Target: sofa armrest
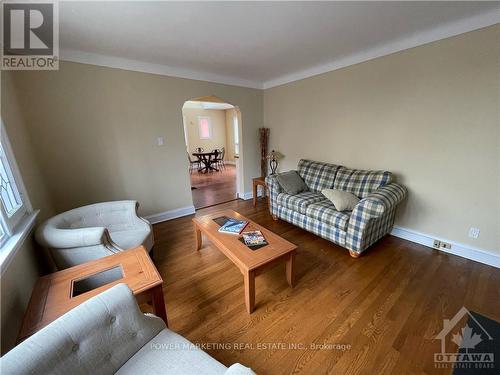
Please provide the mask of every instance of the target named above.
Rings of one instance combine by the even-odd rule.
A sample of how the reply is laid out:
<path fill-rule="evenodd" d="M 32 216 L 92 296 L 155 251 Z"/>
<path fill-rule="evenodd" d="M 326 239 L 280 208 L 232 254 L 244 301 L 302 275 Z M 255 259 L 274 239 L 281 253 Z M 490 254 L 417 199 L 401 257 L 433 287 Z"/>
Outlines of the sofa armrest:
<path fill-rule="evenodd" d="M 388 226 L 393 226 L 390 222 L 386 223 L 383 219 L 393 214 L 397 204 L 401 202 L 406 195 L 406 188 L 395 183 L 391 183 L 378 189 L 359 202 L 353 210 L 349 219 L 347 230 L 346 243 L 347 248 L 356 252 L 360 252 L 370 244 L 373 243 L 375 238 L 383 235 Z M 379 222 L 378 226 L 373 224 Z"/>
<path fill-rule="evenodd" d="M 277 175 L 273 173 L 273 175 L 266 176 L 265 180 L 268 189 L 270 206 L 269 208 L 272 215 L 277 215 L 277 195 L 284 191 L 283 190 L 277 179 Z"/>
<path fill-rule="evenodd" d="M 406 195 L 406 188 L 395 183 L 391 183 L 376 190 L 358 203 L 352 212 L 350 220 L 366 220 L 381 217 L 386 212 L 390 210 L 403 200 Z"/>
<path fill-rule="evenodd" d="M 270 193 L 276 195 L 282 192 L 283 191 L 277 179 L 277 174 L 272 174 L 274 175 L 270 175 L 266 176 L 265 181 Z"/>

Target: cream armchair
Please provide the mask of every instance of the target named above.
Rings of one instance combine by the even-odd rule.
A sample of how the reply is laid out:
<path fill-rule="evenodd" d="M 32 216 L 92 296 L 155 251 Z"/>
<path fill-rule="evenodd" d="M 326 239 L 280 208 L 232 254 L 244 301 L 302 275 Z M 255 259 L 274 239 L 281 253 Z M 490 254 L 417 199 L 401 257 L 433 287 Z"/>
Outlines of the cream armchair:
<path fill-rule="evenodd" d="M 36 232 L 36 239 L 38 243 L 48 249 L 56 266 L 60 270 L 92 260 L 107 256 L 120 251 L 142 245 L 151 253 L 154 242 L 152 228 L 149 222 L 137 215 L 138 204 L 135 200 L 106 202 L 81 207 L 60 214 L 48 220 L 39 227 Z"/>

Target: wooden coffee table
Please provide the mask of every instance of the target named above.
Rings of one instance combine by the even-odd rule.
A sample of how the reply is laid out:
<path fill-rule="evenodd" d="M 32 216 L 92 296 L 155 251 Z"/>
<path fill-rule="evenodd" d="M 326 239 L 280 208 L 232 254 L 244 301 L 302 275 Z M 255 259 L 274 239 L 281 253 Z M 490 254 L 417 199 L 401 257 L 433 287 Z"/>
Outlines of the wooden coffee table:
<path fill-rule="evenodd" d="M 255 276 L 262 272 L 266 268 L 279 262 L 286 262 L 286 276 L 289 286 L 294 287 L 294 259 L 297 247 L 293 244 L 274 233 L 236 212 L 232 210 L 224 210 L 210 214 L 193 218 L 193 222 L 196 242 L 196 251 L 200 250 L 202 243 L 202 233 L 228 258 L 238 267 L 244 278 L 245 300 L 247 312 L 251 314 L 255 306 Z M 256 250 L 252 250 L 239 240 L 239 236 L 235 235 L 218 232 L 219 226 L 213 219 L 221 216 L 226 216 L 240 220 L 245 220 L 250 222 L 244 231 L 260 230 L 269 244 Z"/>
<path fill-rule="evenodd" d="M 90 298 L 97 295 L 119 283 L 126 283 L 132 291 L 139 303 L 152 301 L 154 313 L 167 323 L 167 318 L 162 287 L 163 281 L 147 252 L 144 247 L 140 246 L 63 270 L 39 278 L 34 287 L 24 318 L 20 333 L 18 338 L 18 342 L 22 341 L 59 317 Z M 76 283 L 91 276 L 117 267 L 121 268 L 123 277 L 94 289 L 75 295 L 74 291 Z"/>

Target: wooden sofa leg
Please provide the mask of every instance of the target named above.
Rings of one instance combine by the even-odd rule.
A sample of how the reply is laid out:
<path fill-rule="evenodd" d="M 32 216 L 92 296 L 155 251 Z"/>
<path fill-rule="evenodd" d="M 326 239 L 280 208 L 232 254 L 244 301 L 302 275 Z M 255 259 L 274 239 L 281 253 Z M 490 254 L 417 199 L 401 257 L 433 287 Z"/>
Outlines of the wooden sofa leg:
<path fill-rule="evenodd" d="M 349 252 L 351 256 L 351 257 L 355 258 L 359 258 L 360 254 L 361 253 L 358 253 L 352 250 L 349 250 Z"/>
<path fill-rule="evenodd" d="M 273 220 L 275 221 L 279 220 L 278 219 L 277 215 L 272 215 Z"/>

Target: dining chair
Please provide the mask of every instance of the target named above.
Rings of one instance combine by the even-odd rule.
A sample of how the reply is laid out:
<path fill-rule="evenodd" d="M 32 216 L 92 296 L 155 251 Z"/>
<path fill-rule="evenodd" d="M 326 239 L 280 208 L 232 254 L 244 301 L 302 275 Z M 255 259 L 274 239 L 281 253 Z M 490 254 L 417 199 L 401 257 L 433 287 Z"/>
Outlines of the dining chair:
<path fill-rule="evenodd" d="M 200 165 L 199 160 L 193 161 L 191 158 L 191 154 L 190 156 L 189 151 L 187 154 L 189 162 L 189 173 L 193 173 L 192 172 L 195 168 L 198 169 L 199 169 Z"/>
<path fill-rule="evenodd" d="M 220 167 L 224 167 L 225 169 L 225 147 L 223 147 L 221 148 L 220 163 Z"/>
<path fill-rule="evenodd" d="M 216 166 L 219 167 L 219 171 L 221 171 L 220 167 L 221 167 L 222 164 L 221 163 L 223 151 L 224 148 L 220 148 L 222 149 L 213 149 L 212 152 L 215 153 L 215 156 L 213 161 Z"/>

